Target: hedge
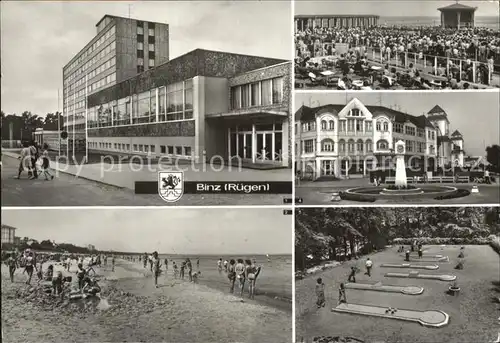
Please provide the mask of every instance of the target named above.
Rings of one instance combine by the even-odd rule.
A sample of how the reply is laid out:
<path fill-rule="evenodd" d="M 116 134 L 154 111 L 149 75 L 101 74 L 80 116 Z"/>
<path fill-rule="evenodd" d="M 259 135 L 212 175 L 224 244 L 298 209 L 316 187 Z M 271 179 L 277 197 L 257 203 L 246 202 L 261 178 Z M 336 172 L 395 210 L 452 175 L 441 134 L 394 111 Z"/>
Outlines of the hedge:
<path fill-rule="evenodd" d="M 444 200 L 458 198 L 467 196 L 471 194 L 471 192 L 467 190 L 463 189 L 458 189 L 452 192 L 452 193 L 436 197 L 435 200 Z"/>
<path fill-rule="evenodd" d="M 397 245 L 411 245 L 415 241 L 424 245 L 484 245 L 491 244 L 495 241 L 499 248 L 500 251 L 500 241 L 496 241 L 491 237 L 496 237 L 492 235 L 488 237 L 455 238 L 455 237 L 450 238 L 430 237 L 399 238 L 395 238 L 392 242 L 392 244 Z"/>

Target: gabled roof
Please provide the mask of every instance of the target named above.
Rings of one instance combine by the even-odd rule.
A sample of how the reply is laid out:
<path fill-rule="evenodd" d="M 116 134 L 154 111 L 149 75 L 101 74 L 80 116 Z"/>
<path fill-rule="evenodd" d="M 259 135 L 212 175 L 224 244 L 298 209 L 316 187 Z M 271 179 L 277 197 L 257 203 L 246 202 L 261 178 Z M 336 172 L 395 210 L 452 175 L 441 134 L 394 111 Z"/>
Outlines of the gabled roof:
<path fill-rule="evenodd" d="M 477 8 L 478 7 L 473 7 L 457 3 L 447 6 L 440 8 L 438 8 L 439 11 L 456 10 L 474 10 L 474 12 Z"/>
<path fill-rule="evenodd" d="M 439 105 L 435 105 L 428 113 L 429 115 L 436 114 L 442 114 L 442 113 L 446 114 L 446 113 Z"/>
<path fill-rule="evenodd" d="M 324 109 L 328 109 L 333 110 L 338 113 L 339 112 L 347 105 L 345 105 L 327 104 L 329 105 L 325 105 L 317 107 L 310 107 L 303 105 L 296 111 L 295 116 L 295 120 L 298 121 L 310 121 L 315 119 L 316 114 L 320 111 Z"/>
<path fill-rule="evenodd" d="M 462 139 L 463 136 L 462 135 L 458 130 L 456 130 L 451 134 L 451 138 L 452 140 L 455 139 Z"/>

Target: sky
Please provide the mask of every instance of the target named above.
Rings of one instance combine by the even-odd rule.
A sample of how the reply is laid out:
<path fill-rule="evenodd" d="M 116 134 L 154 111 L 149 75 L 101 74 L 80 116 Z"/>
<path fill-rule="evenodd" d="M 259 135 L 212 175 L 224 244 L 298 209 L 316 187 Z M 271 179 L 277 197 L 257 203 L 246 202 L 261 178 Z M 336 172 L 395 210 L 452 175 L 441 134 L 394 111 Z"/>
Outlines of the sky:
<path fill-rule="evenodd" d="M 286 59 L 291 59 L 292 51 L 291 24 L 291 5 L 289 1 L 230 1 L 128 1 L 63 2 L 5 1 L 0 2 L 1 54 L 1 97 L 2 109 L 6 114 L 15 113 L 19 114 L 26 110 L 43 116 L 58 109 L 58 89 L 61 89 L 61 105 L 62 101 L 62 68 L 96 35 L 96 23 L 106 14 L 128 17 L 130 4 L 130 17 L 147 21 L 168 23 L 170 31 L 170 60 L 198 48 Z"/>
<path fill-rule="evenodd" d="M 302 0 L 295 0 L 295 14 L 346 14 L 369 14 L 378 15 L 382 17 L 397 16 L 427 16 L 440 17 L 440 12 L 436 9 L 457 3 L 451 0 L 439 0 L 441 1 L 425 0 L 416 1 L 414 0 L 354 0 L 346 1 L 330 0 L 318 1 Z M 499 5 L 497 0 L 477 0 L 475 1 L 459 1 L 460 4 L 478 8 L 476 11 L 476 16 L 498 16 Z"/>
<path fill-rule="evenodd" d="M 330 104 L 345 104 L 354 97 L 358 98 L 364 105 L 380 105 L 393 108 L 417 116 L 428 113 L 435 105 L 439 105 L 447 114 L 450 122 L 450 133 L 457 129 L 463 134 L 466 154 L 473 156 L 485 156 L 485 146 L 500 143 L 500 93 L 496 90 L 491 91 L 473 91 L 463 92 L 459 91 L 443 92 L 397 92 L 393 91 L 380 93 L 365 92 L 325 93 L 296 93 L 295 98 L 295 110 L 303 105 L 314 107 Z"/>
<path fill-rule="evenodd" d="M 34 209 L 2 209 L 2 223 L 17 228 L 16 236 L 33 238 L 39 241 L 48 239 L 61 243 L 70 243 L 81 246 L 95 245 L 96 249 L 135 252 L 147 252 L 156 251 L 167 254 L 223 255 L 240 254 L 291 254 L 293 249 L 292 234 L 292 215 L 285 216 L 282 209 L 266 208 L 229 209 L 219 208 L 204 209 L 182 208 L 90 209 Z"/>

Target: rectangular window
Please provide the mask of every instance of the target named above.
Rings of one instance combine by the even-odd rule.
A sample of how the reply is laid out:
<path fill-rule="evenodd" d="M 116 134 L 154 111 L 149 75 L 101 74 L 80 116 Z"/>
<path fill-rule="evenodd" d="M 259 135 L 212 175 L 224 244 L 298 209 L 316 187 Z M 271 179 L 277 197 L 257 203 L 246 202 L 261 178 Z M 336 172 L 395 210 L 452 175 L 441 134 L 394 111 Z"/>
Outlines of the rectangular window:
<path fill-rule="evenodd" d="M 134 144 L 133 147 L 133 151 L 136 152 L 138 151 L 138 147 L 137 144 Z"/>
<path fill-rule="evenodd" d="M 180 146 L 176 147 L 176 155 L 180 155 L 178 156 L 182 155 L 182 147 L 178 147 Z"/>
<path fill-rule="evenodd" d="M 193 95 L 192 82 L 187 81 L 185 82 L 184 101 L 184 119 L 192 119 L 193 117 Z"/>
<path fill-rule="evenodd" d="M 145 123 L 149 122 L 150 108 L 150 92 L 148 91 L 142 93 L 138 95 L 138 110 L 136 114 L 133 119 L 133 124 L 140 123 Z"/>
<path fill-rule="evenodd" d="M 126 147 L 127 151 L 130 151 L 130 144 L 126 144 Z"/>
<path fill-rule="evenodd" d="M 166 146 L 162 145 L 160 145 L 160 153 L 162 154 L 166 154 Z"/>
<path fill-rule="evenodd" d="M 304 143 L 304 153 L 313 153 L 314 151 L 314 140 L 305 140 Z"/>
<path fill-rule="evenodd" d="M 150 145 L 150 151 L 151 153 L 155 153 L 155 145 Z"/>
<path fill-rule="evenodd" d="M 144 46 L 142 42 L 138 42 L 137 45 L 137 50 L 143 50 L 144 48 Z"/>
<path fill-rule="evenodd" d="M 155 29 L 153 28 L 149 28 L 148 31 L 148 35 L 150 36 L 154 36 L 155 34 Z"/>
<path fill-rule="evenodd" d="M 139 35 L 143 35 L 144 33 L 144 28 L 141 26 L 137 26 L 137 34 Z"/>
<path fill-rule="evenodd" d="M 154 67 L 155 66 L 155 62 L 154 59 L 149 59 L 149 64 L 148 62 L 149 67 Z"/>
<path fill-rule="evenodd" d="M 267 106 L 272 104 L 272 81 L 270 80 L 266 80 L 261 82 L 261 105 L 263 106 Z"/>
<path fill-rule="evenodd" d="M 242 85 L 241 88 L 241 101 L 242 99 L 241 107 L 244 108 L 248 108 L 250 103 L 250 85 Z"/>
<path fill-rule="evenodd" d="M 144 150 L 144 146 L 141 144 L 139 144 L 139 152 L 143 152 Z"/>
<path fill-rule="evenodd" d="M 166 121 L 166 110 L 165 106 L 166 98 L 166 87 L 160 87 L 159 90 L 159 104 L 158 102 L 159 110 L 159 121 L 161 122 Z"/>
<path fill-rule="evenodd" d="M 282 90 L 283 86 L 283 78 L 279 77 L 281 78 L 278 78 L 272 79 L 272 100 L 273 104 L 278 104 L 282 102 L 283 100 L 283 94 Z"/>
<path fill-rule="evenodd" d="M 143 58 L 139 58 L 138 57 L 137 62 L 139 66 L 143 66 L 144 64 L 144 59 Z"/>
<path fill-rule="evenodd" d="M 169 155 L 173 155 L 174 153 L 174 147 L 172 146 L 168 146 L 168 153 Z"/>
<path fill-rule="evenodd" d="M 185 146 L 184 149 L 184 154 L 185 156 L 189 156 L 190 158 L 191 154 L 191 147 Z"/>
<path fill-rule="evenodd" d="M 155 51 L 155 44 L 150 43 L 148 47 L 150 52 Z"/>
<path fill-rule="evenodd" d="M 231 87 L 231 108 L 234 109 L 240 109 L 241 107 L 241 86 Z"/>
<path fill-rule="evenodd" d="M 151 90 L 150 93 L 150 105 L 149 122 L 156 122 L 156 105 L 157 107 L 156 100 L 156 90 Z"/>
<path fill-rule="evenodd" d="M 257 82 L 252 84 L 251 85 L 251 106 L 257 106 L 260 104 L 259 97 L 260 99 L 259 88 L 259 83 Z"/>

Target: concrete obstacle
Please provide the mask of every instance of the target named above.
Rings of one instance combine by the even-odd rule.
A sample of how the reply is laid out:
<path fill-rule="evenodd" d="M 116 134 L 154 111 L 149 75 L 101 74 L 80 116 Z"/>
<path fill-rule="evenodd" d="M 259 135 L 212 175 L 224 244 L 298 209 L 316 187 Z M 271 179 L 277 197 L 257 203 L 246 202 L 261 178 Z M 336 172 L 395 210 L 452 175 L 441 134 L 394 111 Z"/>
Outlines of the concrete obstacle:
<path fill-rule="evenodd" d="M 373 284 L 355 283 L 346 283 L 344 288 L 350 289 L 385 292 L 392 293 L 398 293 L 406 295 L 419 295 L 423 293 L 424 289 L 418 286 L 404 286 L 384 285 L 380 283 Z"/>
<path fill-rule="evenodd" d="M 472 186 L 471 193 L 479 193 L 479 190 L 477 185 L 473 185 L 475 186 Z"/>
<path fill-rule="evenodd" d="M 343 303 L 332 309 L 334 312 L 355 314 L 369 316 L 401 320 L 419 323 L 424 326 L 437 328 L 445 326 L 449 323 L 449 316 L 445 312 L 437 310 L 421 311 L 378 306 L 358 304 L 351 304 Z"/>
<path fill-rule="evenodd" d="M 385 263 L 380 265 L 380 267 L 389 268 L 405 268 L 418 269 L 435 270 L 439 269 L 439 265 L 418 265 L 406 263 L 398 264 L 389 263 Z"/>
<path fill-rule="evenodd" d="M 399 273 L 393 272 L 387 273 L 383 276 L 387 277 L 408 278 L 426 279 L 444 281 L 455 281 L 457 277 L 454 275 L 450 275 L 442 274 L 444 275 L 434 274 L 421 274 L 417 271 L 411 271 L 408 273 Z"/>
<path fill-rule="evenodd" d="M 342 200 L 340 196 L 339 192 L 333 192 L 331 196 L 331 201 L 334 202 L 338 202 Z"/>

